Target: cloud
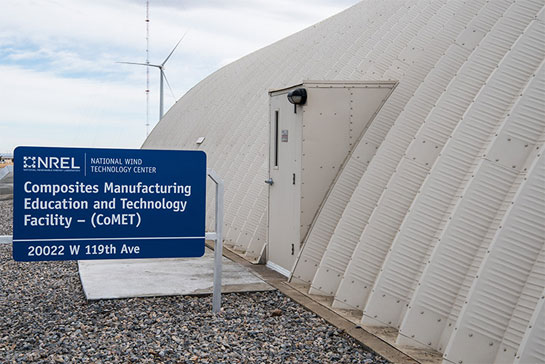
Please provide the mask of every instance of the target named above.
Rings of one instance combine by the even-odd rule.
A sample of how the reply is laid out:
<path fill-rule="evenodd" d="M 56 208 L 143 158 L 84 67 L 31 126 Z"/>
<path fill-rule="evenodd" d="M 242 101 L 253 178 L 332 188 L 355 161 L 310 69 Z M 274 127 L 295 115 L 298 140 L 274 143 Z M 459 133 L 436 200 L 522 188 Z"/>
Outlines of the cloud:
<path fill-rule="evenodd" d="M 0 151 L 8 151 L 18 144 L 41 142 L 53 145 L 102 145 L 139 147 L 145 135 L 146 110 L 145 97 L 145 67 L 115 64 L 116 61 L 145 62 L 145 0 L 4 0 L 0 20 L 0 71 L 3 76 L 0 100 L 3 116 L 0 122 Z M 150 62 L 161 63 L 184 32 L 189 31 L 167 65 L 166 72 L 176 94 L 173 98 L 165 88 L 165 106 L 166 110 L 191 87 L 218 68 L 249 53 L 313 24 L 353 4 L 357 0 L 301 0 L 297 2 L 282 0 L 273 2 L 266 0 L 198 1 L 150 0 Z M 156 123 L 158 111 L 158 72 L 154 69 L 150 69 L 150 100 L 149 119 L 152 126 Z"/>
<path fill-rule="evenodd" d="M 99 134 L 109 137 L 103 130 L 122 130 L 134 140 L 130 145 L 136 148 L 145 136 L 138 124 L 133 122 L 141 119 L 141 114 L 145 111 L 143 105 L 135 109 L 134 105 L 141 105 L 143 97 L 135 88 L 125 85 L 102 81 L 59 78 L 46 73 L 30 71 L 12 66 L 0 66 L 0 72 L 3 76 L 3 86 L 0 90 L 0 98 L 3 104 L 11 106 L 3 108 L 3 116 L 0 122 L 2 149 L 11 149 L 17 145 L 37 144 L 40 137 L 52 137 L 48 130 L 56 130 L 60 133 L 52 139 L 57 143 L 72 145 L 82 143 L 89 145 L 93 143 L 104 144 L 96 139 Z M 86 131 L 89 135 L 83 135 L 81 130 Z M 137 128 L 141 132 L 134 132 Z"/>

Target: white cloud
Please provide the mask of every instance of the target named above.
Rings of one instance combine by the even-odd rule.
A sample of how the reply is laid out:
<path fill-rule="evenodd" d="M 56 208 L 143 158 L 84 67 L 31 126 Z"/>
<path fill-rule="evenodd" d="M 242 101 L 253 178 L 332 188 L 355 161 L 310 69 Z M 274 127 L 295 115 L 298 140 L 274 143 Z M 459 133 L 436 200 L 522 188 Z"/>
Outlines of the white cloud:
<path fill-rule="evenodd" d="M 1 132 L 0 143 L 3 149 L 11 149 L 17 145 L 36 144 L 44 134 L 50 138 L 48 130 L 56 130 L 60 134 L 54 136 L 52 143 L 56 145 L 76 145 L 80 143 L 91 145 L 96 142 L 100 145 L 105 145 L 96 137 L 103 136 L 109 139 L 106 130 L 123 130 L 123 135 L 131 136 L 132 143 L 125 142 L 126 146 L 138 147 L 144 137 L 141 127 L 134 122 L 145 110 L 141 102 L 143 98 L 134 87 L 109 82 L 61 78 L 46 73 L 31 71 L 12 66 L 0 66 L 0 72 L 3 76 L 0 98 L 5 106 L 0 127 Z M 86 131 L 87 135 L 81 134 L 82 130 Z M 135 109 L 135 104 L 140 106 Z"/>
<path fill-rule="evenodd" d="M 114 64 L 118 61 L 145 62 L 145 0 L 4 0 L 0 20 L 0 71 L 3 76 L 0 92 L 0 106 L 4 112 L 0 124 L 0 152 L 8 151 L 18 144 L 121 146 L 139 147 L 145 135 L 145 67 Z M 184 32 L 188 31 L 187 36 L 167 65 L 167 75 L 176 93 L 176 99 L 203 78 L 225 64 L 317 22 L 353 4 L 357 0 L 301 0 L 297 2 L 282 0 L 272 2 L 268 0 L 198 1 L 150 0 L 150 51 L 152 64 L 162 62 Z M 150 123 L 155 124 L 158 112 L 158 75 L 156 69 L 150 69 Z M 165 108 L 171 107 L 175 100 L 165 88 Z"/>

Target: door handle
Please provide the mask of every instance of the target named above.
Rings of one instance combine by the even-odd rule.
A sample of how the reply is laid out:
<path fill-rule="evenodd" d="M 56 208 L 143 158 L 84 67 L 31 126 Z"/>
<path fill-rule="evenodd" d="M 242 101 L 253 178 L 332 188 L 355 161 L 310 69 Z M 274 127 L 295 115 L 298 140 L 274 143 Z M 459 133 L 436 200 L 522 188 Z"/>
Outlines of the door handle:
<path fill-rule="evenodd" d="M 271 178 L 268 179 L 264 181 L 264 182 L 272 186 L 274 183 L 273 179 Z"/>

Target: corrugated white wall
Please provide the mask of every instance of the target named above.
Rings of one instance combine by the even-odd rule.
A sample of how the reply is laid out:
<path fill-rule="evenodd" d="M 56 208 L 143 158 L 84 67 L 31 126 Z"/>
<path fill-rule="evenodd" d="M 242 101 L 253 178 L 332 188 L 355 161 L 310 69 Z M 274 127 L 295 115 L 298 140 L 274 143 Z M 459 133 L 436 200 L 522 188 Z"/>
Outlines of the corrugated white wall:
<path fill-rule="evenodd" d="M 545 145 L 545 33 L 544 14 L 545 0 L 368 0 L 316 25 L 228 65 L 195 86 L 165 116 L 144 144 L 144 148 L 172 148 L 203 149 L 208 153 L 209 165 L 226 179 L 226 244 L 255 262 L 262 256 L 266 244 L 267 224 L 268 130 L 268 89 L 287 87 L 305 80 L 392 80 L 400 82 L 361 138 L 329 192 L 309 232 L 292 273 L 291 282 L 306 285 L 311 294 L 330 296 L 333 308 L 360 310 L 363 325 L 399 328 L 398 343 L 432 349 L 444 353 L 445 363 L 524 363 L 545 362 L 545 168 L 543 152 Z M 207 139 L 200 147 L 194 143 L 201 135 Z"/>

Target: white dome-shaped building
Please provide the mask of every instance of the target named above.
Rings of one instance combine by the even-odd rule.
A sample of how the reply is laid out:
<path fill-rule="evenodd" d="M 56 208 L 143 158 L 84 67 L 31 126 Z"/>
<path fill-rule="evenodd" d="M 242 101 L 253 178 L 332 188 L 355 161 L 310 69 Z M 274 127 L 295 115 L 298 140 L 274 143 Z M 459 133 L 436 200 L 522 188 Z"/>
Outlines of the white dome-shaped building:
<path fill-rule="evenodd" d="M 314 295 L 330 297 L 332 308 L 342 312 L 359 312 L 358 320 L 370 331 L 391 333 L 384 338 L 399 346 L 429 349 L 443 354 L 444 363 L 545 363 L 545 99 L 545 0 L 366 0 L 333 17 L 227 65 L 195 86 L 171 108 L 145 141 L 143 148 L 164 149 L 201 149 L 207 153 L 209 166 L 225 179 L 225 245 L 254 262 L 262 261 L 290 277 L 290 283 Z M 290 104 L 286 95 L 297 89 L 304 89 L 308 100 L 298 105 Z M 208 211 L 212 230 L 213 200 L 211 195 Z"/>

